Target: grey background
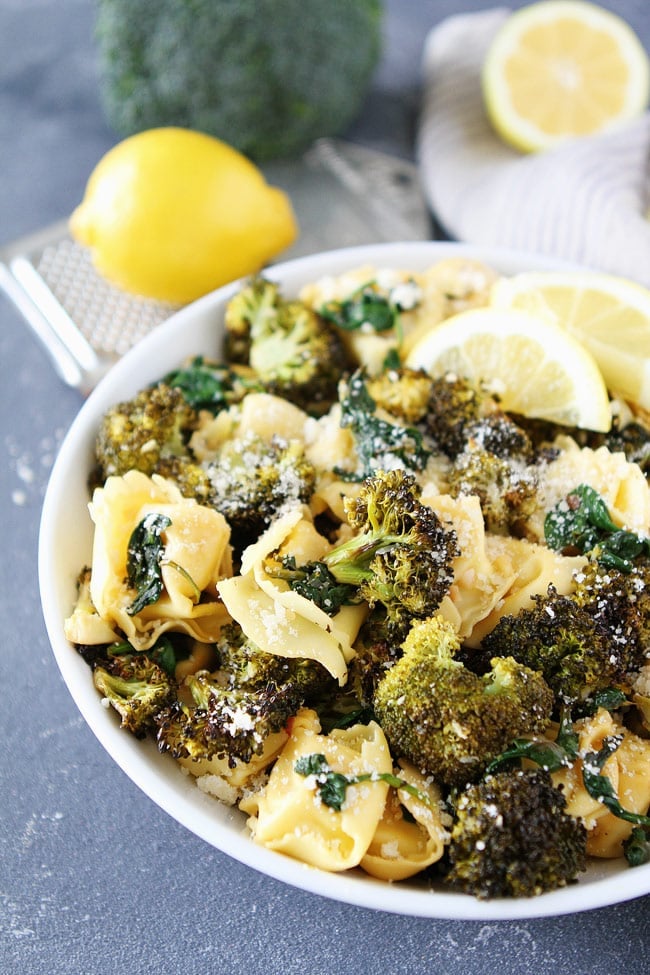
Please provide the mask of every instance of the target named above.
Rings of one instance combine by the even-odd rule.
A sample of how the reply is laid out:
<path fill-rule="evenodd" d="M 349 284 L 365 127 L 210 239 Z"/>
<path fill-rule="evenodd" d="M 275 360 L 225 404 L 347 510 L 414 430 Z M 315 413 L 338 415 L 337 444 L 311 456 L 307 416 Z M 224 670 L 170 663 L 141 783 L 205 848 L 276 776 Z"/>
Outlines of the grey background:
<path fill-rule="evenodd" d="M 0 566 L 0 684 L 0 972 L 9 975 L 139 975 L 143 973 L 281 973 L 385 975 L 389 972 L 438 973 L 610 975 L 620 969 L 631 975 L 647 971 L 649 898 L 558 919 L 484 923 L 414 919 L 347 906 L 297 891 L 242 866 L 202 842 L 161 812 L 109 759 L 82 720 L 59 675 L 41 621 L 36 571 L 37 537 L 42 497 L 57 447 L 81 404 L 81 395 L 63 385 L 13 307 L 0 297 L 1 428 L 0 445 L 0 494 L 3 519 Z M 117 139 L 102 118 L 97 91 L 92 0 L 0 0 L 0 245 L 66 216 L 78 201 L 92 166 Z M 487 3 L 438 0 L 387 0 L 385 54 L 362 116 L 348 135 L 353 140 L 409 158 L 417 111 L 421 48 L 428 29 L 448 13 L 491 6 Z M 606 4 L 625 16 L 650 48 L 650 9 L 646 0 Z"/>

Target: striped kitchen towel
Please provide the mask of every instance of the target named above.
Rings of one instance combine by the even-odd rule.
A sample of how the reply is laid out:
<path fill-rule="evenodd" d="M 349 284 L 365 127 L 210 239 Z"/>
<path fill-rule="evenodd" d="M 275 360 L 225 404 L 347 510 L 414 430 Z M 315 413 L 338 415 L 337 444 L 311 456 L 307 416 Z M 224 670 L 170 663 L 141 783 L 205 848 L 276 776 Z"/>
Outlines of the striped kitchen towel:
<path fill-rule="evenodd" d="M 648 206 L 648 154 L 650 146 L 650 113 L 605 134 L 570 140 L 555 149 L 527 156 L 507 146 L 493 131 L 484 110 L 481 91 L 481 67 L 490 41 L 509 11 L 500 7 L 481 12 L 452 16 L 435 26 L 426 39 L 423 58 L 423 99 L 417 142 L 417 156 L 425 198 L 443 232 L 454 239 L 484 245 L 495 245 L 559 258 L 634 279 L 650 287 L 650 222 L 646 217 Z"/>

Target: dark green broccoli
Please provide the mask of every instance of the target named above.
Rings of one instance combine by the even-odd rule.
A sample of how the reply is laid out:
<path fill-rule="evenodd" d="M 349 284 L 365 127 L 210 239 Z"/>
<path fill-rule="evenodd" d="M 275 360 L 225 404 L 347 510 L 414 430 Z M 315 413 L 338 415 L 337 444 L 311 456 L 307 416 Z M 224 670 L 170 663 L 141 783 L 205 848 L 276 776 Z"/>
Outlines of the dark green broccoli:
<path fill-rule="evenodd" d="M 195 129 L 217 136 L 258 161 L 299 153 L 319 138 L 343 132 L 358 112 L 380 52 L 382 4 L 377 0 L 331 0 L 325 5 L 318 0 L 196 0 L 189 4 L 171 0 L 101 0 L 97 25 L 103 100 L 110 123 L 122 137 L 149 128 L 172 125 Z"/>
<path fill-rule="evenodd" d="M 186 678 L 181 688 L 192 696 L 191 706 L 179 700 L 160 713 L 156 719 L 158 748 L 163 752 L 169 752 L 174 758 L 209 759 L 216 757 L 227 760 L 231 768 L 238 761 L 249 763 L 254 756 L 262 754 L 269 736 L 284 729 L 288 721 L 302 706 L 302 694 L 292 681 L 280 684 L 269 682 L 262 687 L 227 687 L 219 681 L 219 675 L 202 672 Z"/>
<path fill-rule="evenodd" d="M 590 564 L 578 578 L 577 590 L 571 595 L 560 595 L 551 585 L 546 595 L 534 597 L 534 605 L 529 609 L 523 609 L 515 616 L 503 616 L 481 643 L 485 654 L 511 656 L 525 665 L 540 671 L 560 701 L 569 704 L 581 702 L 611 688 L 629 690 L 632 672 L 643 662 L 648 639 L 647 602 L 644 586 L 636 587 L 645 576 L 629 575 L 612 570 L 606 571 Z"/>
<path fill-rule="evenodd" d="M 456 658 L 460 645 L 454 629 L 441 616 L 414 623 L 402 647 L 403 654 L 377 684 L 373 702 L 376 715 L 396 756 L 405 757 L 447 786 L 461 786 L 481 775 L 490 761 L 503 751 L 512 740 L 522 735 L 540 733 L 549 723 L 554 702 L 551 690 L 539 674 L 510 658 L 496 657 L 492 659 L 490 672 L 478 676 Z"/>
<path fill-rule="evenodd" d="M 341 402 L 341 426 L 349 428 L 353 434 L 358 463 L 357 470 L 353 473 L 335 468 L 337 474 L 347 480 L 361 480 L 379 469 L 402 468 L 419 471 L 424 469 L 431 453 L 419 428 L 415 426 L 406 426 L 400 422 L 394 422 L 377 413 L 377 405 L 370 393 L 367 384 L 367 378 L 363 370 L 357 370 L 342 387 Z"/>
<path fill-rule="evenodd" d="M 253 434 L 245 437 L 225 441 L 215 457 L 205 465 L 209 483 L 209 503 L 225 516 L 232 528 L 234 545 L 240 548 L 254 540 L 285 507 L 308 502 L 314 490 L 316 474 L 314 466 L 306 459 L 303 445 L 297 441 L 288 441 L 276 436 L 269 442 Z"/>
<path fill-rule="evenodd" d="M 318 415 L 326 412 L 336 399 L 338 383 L 348 364 L 347 355 L 340 337 L 314 310 L 299 300 L 284 300 L 277 284 L 260 275 L 251 279 L 228 303 L 225 318 L 225 351 L 230 362 L 249 365 L 267 392 L 283 397 L 310 413 Z"/>
<path fill-rule="evenodd" d="M 121 717 L 121 726 L 140 739 L 155 728 L 157 715 L 176 699 L 176 683 L 163 667 L 143 653 L 114 655 L 95 667 L 93 671 L 93 680 L 96 688 Z"/>
<path fill-rule="evenodd" d="M 517 457 L 506 458 L 486 449 L 474 440 L 456 457 L 448 473 L 448 491 L 451 496 L 474 495 L 478 497 L 487 529 L 490 533 L 522 536 L 526 534 L 526 522 L 537 507 L 538 499 L 538 473 L 535 467 L 522 461 Z"/>
<path fill-rule="evenodd" d="M 604 437 L 604 443 L 611 452 L 620 452 L 624 453 L 628 461 L 637 464 L 647 475 L 650 471 L 650 431 L 643 424 L 634 421 L 622 426 L 614 422 L 611 431 Z"/>
<path fill-rule="evenodd" d="M 491 398 L 487 398 L 467 380 L 450 373 L 432 379 L 425 423 L 427 432 L 440 450 L 452 459 L 464 449 L 468 439 L 466 431 L 469 425 L 479 420 L 485 415 L 486 411 L 496 407 L 495 403 Z"/>
<path fill-rule="evenodd" d="M 309 703 L 326 692 L 337 689 L 338 685 L 321 664 L 314 660 L 306 658 L 290 658 L 268 653 L 260 648 L 247 637 L 238 623 L 233 622 L 223 627 L 215 647 L 218 661 L 218 676 L 227 687 L 249 689 L 264 688 L 270 684 L 280 686 L 290 682 L 303 703 Z"/>
<path fill-rule="evenodd" d="M 208 488 L 207 477 L 189 451 L 188 440 L 198 421 L 198 414 L 186 400 L 181 390 L 162 382 L 139 392 L 130 400 L 119 403 L 108 409 L 102 417 L 96 441 L 95 453 L 101 482 L 111 475 L 123 475 L 130 470 L 137 470 L 149 476 L 155 473 L 174 479 L 182 491 L 200 500 L 205 500 Z"/>
<path fill-rule="evenodd" d="M 166 374 L 161 381 L 166 385 L 179 389 L 190 406 L 195 410 L 206 410 L 215 415 L 222 410 L 238 403 L 250 392 L 259 391 L 263 388 L 253 372 L 244 366 L 236 366 L 207 360 L 202 356 L 197 356 L 183 366 Z"/>
<path fill-rule="evenodd" d="M 453 798 L 454 820 L 448 852 L 448 868 L 444 878 L 447 884 L 482 899 L 536 896 L 572 883 L 586 867 L 586 831 L 581 821 L 565 813 L 566 800 L 562 792 L 553 785 L 550 774 L 540 769 L 518 770 L 497 772 L 467 787 Z"/>
<path fill-rule="evenodd" d="M 364 481 L 358 496 L 346 499 L 346 515 L 355 534 L 329 551 L 319 563 L 310 563 L 294 570 L 295 578 L 291 579 L 291 567 L 285 562 L 280 572 L 291 585 L 326 610 L 340 606 L 340 586 L 350 586 L 347 602 L 367 601 L 371 607 L 381 605 L 395 625 L 404 618 L 424 618 L 435 611 L 450 587 L 453 577 L 452 562 L 458 551 L 455 532 L 444 528 L 434 511 L 419 500 L 420 491 L 414 476 L 402 470 L 379 471 Z M 324 565 L 338 591 L 335 602 L 329 590 L 321 585 L 322 573 L 318 577 L 318 586 L 309 587 L 309 574 L 319 565 Z M 273 574 L 273 562 L 269 562 L 268 569 Z"/>

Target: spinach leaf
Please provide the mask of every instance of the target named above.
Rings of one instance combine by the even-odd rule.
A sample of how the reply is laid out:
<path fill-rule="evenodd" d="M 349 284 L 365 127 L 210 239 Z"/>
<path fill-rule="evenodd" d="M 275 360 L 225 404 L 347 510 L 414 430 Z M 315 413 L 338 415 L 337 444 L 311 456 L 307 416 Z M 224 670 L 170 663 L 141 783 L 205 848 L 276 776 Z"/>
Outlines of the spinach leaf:
<path fill-rule="evenodd" d="M 650 555 L 650 540 L 619 528 L 612 520 L 604 500 L 593 488 L 586 484 L 580 484 L 546 515 L 544 526 L 545 539 L 549 547 L 558 551 L 577 552 L 583 554 L 593 552 L 600 563 L 626 573 L 632 570 L 634 559 L 641 555 Z"/>
<path fill-rule="evenodd" d="M 161 535 L 171 524 L 171 519 L 163 514 L 151 512 L 138 524 L 131 534 L 127 549 L 127 577 L 129 585 L 136 590 L 136 597 L 127 610 L 130 616 L 136 614 L 159 598 L 163 589 L 163 584 L 161 564 L 164 552 L 164 545 Z"/>

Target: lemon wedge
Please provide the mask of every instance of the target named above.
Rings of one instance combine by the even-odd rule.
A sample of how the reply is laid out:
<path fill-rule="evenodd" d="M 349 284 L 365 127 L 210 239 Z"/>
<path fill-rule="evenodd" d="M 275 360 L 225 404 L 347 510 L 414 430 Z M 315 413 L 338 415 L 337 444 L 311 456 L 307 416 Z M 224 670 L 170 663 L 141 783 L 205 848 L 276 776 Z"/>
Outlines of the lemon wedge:
<path fill-rule="evenodd" d="M 483 307 L 462 312 L 433 327 L 410 350 L 405 363 L 408 367 L 425 369 L 430 375 L 437 376 L 450 372 L 468 379 L 475 384 L 485 383 L 492 392 L 498 395 L 505 410 L 531 417 L 596 431 L 607 431 L 611 425 L 611 413 L 606 385 L 593 357 L 578 340 L 549 318 L 524 310 Z"/>
<path fill-rule="evenodd" d="M 490 303 L 496 310 L 513 309 L 527 310 L 552 320 L 567 330 L 589 350 L 596 361 L 609 389 L 646 409 L 650 409 L 650 290 L 625 279 L 596 272 L 552 272 L 527 272 L 497 281 L 491 290 Z"/>
<path fill-rule="evenodd" d="M 525 152 L 547 149 L 567 138 L 601 132 L 642 112 L 647 105 L 650 88 L 650 70 L 648 57 L 638 37 L 624 20 L 608 10 L 582 0 L 543 0 L 522 8 L 508 16 L 489 47 L 483 67 L 482 84 L 486 110 L 495 130 L 507 142 Z"/>

